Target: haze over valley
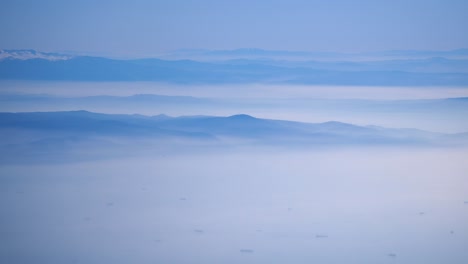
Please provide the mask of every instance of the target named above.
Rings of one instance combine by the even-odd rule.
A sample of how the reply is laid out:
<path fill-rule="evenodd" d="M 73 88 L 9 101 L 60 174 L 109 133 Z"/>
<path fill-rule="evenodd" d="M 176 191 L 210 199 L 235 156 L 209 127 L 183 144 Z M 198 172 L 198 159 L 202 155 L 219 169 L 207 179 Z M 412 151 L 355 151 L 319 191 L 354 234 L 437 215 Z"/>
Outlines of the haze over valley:
<path fill-rule="evenodd" d="M 464 264 L 468 263 L 468 67 L 467 2 L 462 0 L 328 1 L 185 1 L 116 0 L 106 1 L 5 1 L 0 9 L 0 234 L 0 263 L 17 264 L 99 264 L 103 263 L 246 264 L 344 264 Z"/>

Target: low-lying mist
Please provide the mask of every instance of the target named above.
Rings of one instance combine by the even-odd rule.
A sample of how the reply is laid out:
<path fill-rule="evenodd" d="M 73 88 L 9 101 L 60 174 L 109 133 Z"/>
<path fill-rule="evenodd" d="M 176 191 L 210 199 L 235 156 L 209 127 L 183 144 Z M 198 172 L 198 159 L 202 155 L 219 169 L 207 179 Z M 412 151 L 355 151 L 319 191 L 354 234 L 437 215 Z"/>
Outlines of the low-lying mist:
<path fill-rule="evenodd" d="M 130 151 L 119 158 L 90 161 L 32 163 L 28 166 L 11 164 L 0 166 L 0 203 L 2 210 L 0 221 L 0 263 L 308 263 L 466 263 L 468 259 L 466 248 L 468 238 L 467 149 L 391 147 L 303 148 L 251 147 L 247 146 L 194 152 L 177 151 L 134 157 Z M 90 155 L 100 149 L 88 147 Z"/>
<path fill-rule="evenodd" d="M 468 264 L 468 163 L 467 88 L 450 87 L 362 87 L 241 85 L 211 86 L 183 85 L 179 86 L 152 83 L 20 82 L 1 81 L 0 87 L 0 263 L 88 263 L 169 263 L 173 264 L 238 263 L 307 263 L 340 264 L 345 263 Z"/>

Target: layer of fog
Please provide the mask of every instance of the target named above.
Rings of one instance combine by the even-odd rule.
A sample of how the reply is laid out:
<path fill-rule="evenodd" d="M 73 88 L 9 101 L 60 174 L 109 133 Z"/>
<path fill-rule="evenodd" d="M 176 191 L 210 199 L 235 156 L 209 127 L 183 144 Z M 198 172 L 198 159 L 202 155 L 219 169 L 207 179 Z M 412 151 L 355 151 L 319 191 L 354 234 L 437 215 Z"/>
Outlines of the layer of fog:
<path fill-rule="evenodd" d="M 377 263 L 447 263 L 460 264 L 468 262 L 466 247 L 468 240 L 467 149 L 352 148 L 296 150 L 289 149 L 245 147 L 213 150 L 194 153 L 181 152 L 132 158 L 130 150 L 125 158 L 88 162 L 6 165 L 0 166 L 0 206 L 2 210 L 0 221 L 0 262 L 5 263 Z M 99 150 L 86 145 L 89 154 Z"/>
<path fill-rule="evenodd" d="M 86 82 L 36 81 L 0 81 L 0 94 L 18 93 L 31 94 L 42 94 L 75 97 L 103 95 L 122 96 L 128 96 L 136 94 L 153 94 L 177 96 L 189 96 L 213 98 L 238 98 L 242 99 L 251 98 L 303 98 L 326 99 L 355 99 L 388 100 L 435 99 L 459 97 L 468 97 L 468 87 L 402 87 L 342 86 L 319 86 L 297 85 L 256 84 L 234 85 L 180 85 L 149 82 Z"/>
<path fill-rule="evenodd" d="M 227 85 L 219 86 L 173 85 L 138 82 L 105 83 L 71 82 L 0 82 L 0 111 L 5 112 L 85 110 L 96 112 L 107 113 L 157 115 L 162 113 L 173 116 L 194 115 L 207 115 L 228 116 L 243 113 L 261 118 L 278 119 L 316 123 L 334 120 L 359 125 L 375 125 L 394 128 L 416 128 L 436 132 L 459 133 L 468 131 L 468 124 L 465 120 L 468 113 L 468 107 L 457 105 L 440 105 L 435 108 L 430 100 L 458 97 L 468 97 L 468 88 L 428 87 L 367 87 L 305 86 L 252 85 L 238 86 Z M 122 98 L 136 94 L 162 95 L 169 96 L 191 96 L 196 103 L 152 101 L 135 101 L 125 104 L 121 102 L 108 103 L 93 99 L 92 103 L 83 100 L 78 102 L 72 100 L 92 96 L 117 96 Z M 37 95 L 41 94 L 58 98 L 54 101 L 45 101 L 41 103 L 39 99 L 22 99 L 18 101 L 7 99 L 12 95 L 18 96 Z"/>
<path fill-rule="evenodd" d="M 382 147 L 365 148 L 269 147 L 231 145 L 223 148 L 216 144 L 194 149 L 185 142 L 163 144 L 135 139 L 135 146 L 114 148 L 101 142 L 77 141 L 70 145 L 59 145 L 58 149 L 46 147 L 37 156 L 23 148 L 18 156 L 0 153 L 5 161 L 0 167 L 0 263 L 338 263 L 449 263 L 460 264 L 468 262 L 468 206 L 467 149 L 422 147 L 417 149 Z M 129 96 L 139 94 L 182 95 L 238 103 L 213 107 L 181 104 L 125 107 L 121 105 L 109 106 L 45 105 L 7 103 L 0 106 L 1 111 L 40 111 L 84 110 L 108 113 L 126 113 L 184 115 L 229 115 L 245 113 L 260 117 L 315 122 L 335 120 L 357 124 L 423 128 L 435 131 L 466 131 L 465 110 L 435 113 L 431 111 L 413 112 L 389 107 L 388 112 L 373 112 L 368 109 L 347 111 L 343 105 L 328 104 L 326 99 L 366 99 L 370 100 L 409 99 L 432 99 L 468 96 L 467 88 L 422 87 L 418 88 L 269 86 L 263 85 L 233 86 L 177 86 L 149 83 L 72 83 L 50 82 L 0 82 L 0 95 L 23 94 L 43 94 L 61 97 L 79 97 L 97 95 Z M 322 101 L 313 107 L 295 103 L 310 99 Z M 66 160 L 63 149 L 78 154 Z M 2 135 L 5 145 L 16 142 Z M 292 101 L 286 105 L 277 103 L 288 98 Z M 21 141 L 32 135 L 16 135 Z"/>

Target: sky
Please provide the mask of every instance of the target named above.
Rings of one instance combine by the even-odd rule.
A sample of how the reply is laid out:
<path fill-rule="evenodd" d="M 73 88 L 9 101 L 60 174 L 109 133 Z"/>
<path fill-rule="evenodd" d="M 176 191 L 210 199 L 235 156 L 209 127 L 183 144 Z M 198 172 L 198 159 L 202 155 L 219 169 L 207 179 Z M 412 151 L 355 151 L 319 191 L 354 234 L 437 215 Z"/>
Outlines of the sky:
<path fill-rule="evenodd" d="M 35 49 L 43 51 L 65 51 L 82 52 L 94 55 L 131 56 L 152 56 L 179 49 L 222 49 L 255 48 L 283 50 L 328 51 L 351 52 L 405 49 L 446 50 L 468 47 L 468 36 L 466 32 L 468 0 L 359 0 L 353 1 L 339 0 L 319 1 L 287 0 L 232 1 L 214 0 L 195 1 L 191 0 L 152 1 L 147 0 L 79 1 L 57 0 L 3 0 L 0 12 L 0 49 Z"/>

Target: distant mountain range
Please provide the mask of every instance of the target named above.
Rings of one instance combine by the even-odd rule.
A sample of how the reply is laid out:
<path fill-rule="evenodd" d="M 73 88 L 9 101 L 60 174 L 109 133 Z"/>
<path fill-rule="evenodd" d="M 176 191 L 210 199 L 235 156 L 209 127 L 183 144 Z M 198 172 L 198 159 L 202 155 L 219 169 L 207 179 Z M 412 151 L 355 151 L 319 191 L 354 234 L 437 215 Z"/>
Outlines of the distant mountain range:
<path fill-rule="evenodd" d="M 432 50 L 397 50 L 351 53 L 299 51 L 277 50 L 269 50 L 254 48 L 239 48 L 241 49 L 225 50 L 184 49 L 159 54 L 150 58 L 156 58 L 170 60 L 192 60 L 211 61 L 244 59 L 247 60 L 267 60 L 290 61 L 367 61 L 411 59 L 427 59 L 436 57 L 452 59 L 468 59 L 468 49 L 462 49 L 438 51 Z M 49 52 L 43 52 L 30 49 L 0 49 L 0 60 L 8 58 L 25 60 L 30 59 L 64 60 L 79 56 L 90 56 L 89 54 L 85 55 L 77 53 Z"/>
<path fill-rule="evenodd" d="M 215 54 L 231 54 L 230 59 L 212 61 L 145 59 L 119 60 L 99 57 L 75 56 L 52 53 L 44 53 L 31 50 L 4 50 L 0 52 L 0 79 L 7 80 L 55 80 L 78 81 L 150 81 L 189 84 L 268 83 L 351 85 L 423 86 L 443 85 L 450 86 L 457 86 L 468 85 L 468 59 L 459 59 L 439 57 L 425 57 L 421 55 L 444 55 L 434 52 L 418 53 L 424 58 L 412 59 L 365 61 L 278 60 L 275 56 L 288 52 L 253 50 L 219 51 L 211 51 Z M 265 55 L 263 59 L 243 56 L 251 53 Z M 465 54 L 465 50 L 459 50 L 451 53 Z M 296 56 L 300 56 L 301 52 L 289 52 Z M 268 57 L 270 53 L 274 54 Z"/>
<path fill-rule="evenodd" d="M 94 109 L 107 109 L 114 110 L 128 109 L 127 113 L 144 112 L 144 109 L 159 109 L 158 112 L 163 112 L 167 109 L 185 109 L 189 112 L 194 112 L 198 109 L 223 109 L 227 110 L 242 109 L 251 109 L 260 108 L 269 109 L 279 106 L 287 108 L 292 108 L 300 106 L 304 109 L 316 112 L 320 110 L 326 111 L 341 110 L 345 113 L 354 111 L 383 112 L 404 113 L 408 114 L 415 113 L 427 113 L 431 115 L 435 113 L 445 113 L 452 116 L 457 113 L 461 115 L 468 115 L 468 97 L 436 99 L 402 100 L 383 100 L 339 99 L 287 98 L 265 99 L 257 98 L 253 99 L 219 98 L 184 96 L 175 96 L 152 94 L 137 94 L 129 96 L 111 96 L 107 95 L 76 97 L 72 97 L 42 94 L 0 94 L 0 112 L 4 111 L 59 111 L 73 109 L 85 109 L 100 112 Z"/>
<path fill-rule="evenodd" d="M 196 153 L 213 149 L 235 147 L 233 148 L 257 146 L 287 148 L 305 148 L 383 146 L 413 147 L 448 146 L 465 146 L 468 142 L 468 133 L 448 134 L 435 133 L 414 129 L 392 129 L 374 126 L 359 126 L 333 121 L 322 123 L 305 123 L 280 120 L 262 119 L 243 114 L 225 117 L 209 116 L 192 116 L 172 117 L 164 115 L 151 116 L 135 115 L 120 115 L 102 114 L 83 111 L 68 111 L 66 112 L 40 112 L 0 113 L 0 164 L 23 163 L 39 161 L 84 160 L 143 154 L 162 155 L 169 153 L 184 153 L 191 150 Z"/>
<path fill-rule="evenodd" d="M 351 53 L 329 52 L 296 51 L 276 50 L 267 50 L 255 48 L 240 48 L 242 49 L 225 50 L 184 49 L 174 51 L 159 55 L 160 58 L 173 59 L 217 60 L 236 59 L 262 59 L 295 60 L 301 61 L 310 60 L 318 60 L 322 61 L 333 60 L 348 60 L 352 61 L 373 60 L 417 59 L 421 59 L 435 57 L 442 57 L 456 59 L 468 59 L 468 49 L 461 49 L 441 51 L 427 50 L 392 50 L 386 51 L 364 52 Z"/>
<path fill-rule="evenodd" d="M 102 114 L 83 111 L 66 111 L 64 112 L 35 112 L 13 113 L 0 113 L 0 128 L 2 132 L 19 130 L 40 132 L 50 136 L 64 133 L 76 136 L 103 136 L 146 137 L 154 138 L 163 137 L 180 137 L 198 139 L 214 139 L 233 138 L 254 140 L 260 142 L 269 143 L 294 141 L 318 144 L 396 144 L 400 143 L 409 144 L 435 143 L 442 138 L 446 139 L 455 135 L 460 138 L 461 133 L 452 135 L 428 132 L 415 129 L 392 129 L 373 126 L 359 126 L 333 121 L 322 123 L 304 123 L 280 120 L 262 119 L 243 114 L 225 117 L 207 116 L 195 116 L 171 117 L 164 115 L 153 116 L 133 115 Z"/>

